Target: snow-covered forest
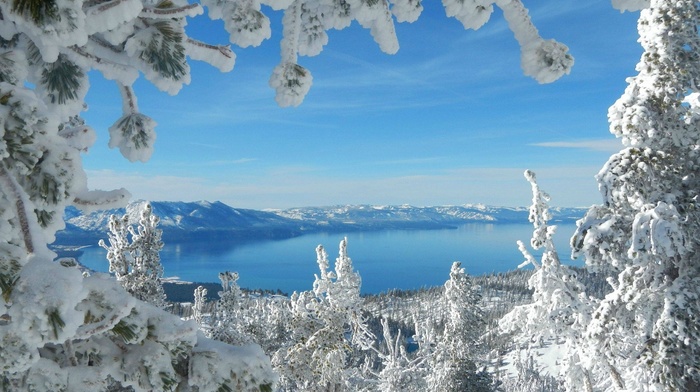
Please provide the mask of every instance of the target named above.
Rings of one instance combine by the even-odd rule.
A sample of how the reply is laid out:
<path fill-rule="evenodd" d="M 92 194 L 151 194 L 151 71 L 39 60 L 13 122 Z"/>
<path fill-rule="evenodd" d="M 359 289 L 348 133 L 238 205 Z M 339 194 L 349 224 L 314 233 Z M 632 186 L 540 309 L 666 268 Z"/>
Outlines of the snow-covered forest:
<path fill-rule="evenodd" d="M 57 262 L 48 247 L 64 224 L 63 211 L 69 204 L 87 211 L 124 205 L 130 199 L 127 190 L 89 191 L 80 155 L 95 143 L 95 133 L 81 117 L 91 69 L 116 83 L 123 98 L 123 112 L 110 129 L 110 145 L 131 161 L 148 161 L 155 141 L 155 121 L 139 111 L 133 83 L 141 75 L 158 88 L 174 95 L 190 81 L 189 60 L 205 61 L 223 71 L 231 71 L 236 56 L 229 46 L 212 45 L 189 38 L 184 29 L 188 18 L 200 17 L 206 7 L 209 18 L 222 21 L 234 45 L 253 46 L 270 37 L 270 23 L 260 4 L 284 14 L 280 64 L 271 71 L 270 83 L 281 106 L 299 105 L 311 86 L 311 72 L 298 64 L 299 56 L 319 55 L 328 39 L 327 30 L 346 28 L 353 20 L 368 29 L 382 51 L 392 54 L 399 49 L 393 22 L 412 22 L 421 15 L 419 0 L 287 0 L 253 1 L 207 0 L 203 2 L 135 0 L 13 0 L 0 2 L 0 270 L 0 389 L 14 391 L 261 391 L 420 390 L 443 391 L 538 390 L 599 391 L 700 391 L 700 264 L 697 257 L 700 124 L 700 35 L 700 2 L 692 0 L 612 0 L 613 8 L 639 13 L 639 41 L 644 51 L 626 90 L 608 112 L 610 130 L 626 146 L 607 161 L 596 177 L 602 200 L 582 217 L 572 238 L 573 255 L 584 258 L 587 271 L 575 271 L 561 264 L 551 238 L 555 228 L 549 225 L 549 196 L 538 187 L 534 173 L 525 172 L 534 196 L 529 218 L 534 228 L 529 247 L 520 243 L 525 262 L 535 268 L 528 282 L 530 291 L 504 309 L 494 303 L 510 280 L 477 283 L 455 262 L 443 288 L 417 293 L 363 299 L 359 294 L 361 280 L 342 241 L 333 269 L 324 248 L 317 248 L 319 271 L 312 290 L 285 297 L 243 295 L 234 272 L 221 272 L 222 290 L 217 304 L 206 305 L 203 289 L 195 292 L 191 315 L 183 318 L 165 309 L 158 249 L 163 246 L 156 219 L 147 208 L 137 228 L 115 217 L 110 223 L 107 247 L 113 276 L 84 274 L 73 262 Z M 495 6 L 500 9 L 521 48 L 521 65 L 526 75 L 547 84 L 568 73 L 574 61 L 564 44 L 541 38 L 521 0 L 442 0 L 447 16 L 456 18 L 469 30 L 487 24 Z M 556 374 L 540 374 L 528 351 L 550 345 L 561 351 Z M 524 356 L 511 356 L 511 376 L 502 376 L 499 360 L 517 348 L 525 349 Z M 544 250 L 538 261 L 528 249 Z"/>
<path fill-rule="evenodd" d="M 347 238 L 340 242 L 338 255 L 332 267 L 325 249 L 320 244 L 316 250 L 318 269 L 312 290 L 287 295 L 241 289 L 238 285 L 238 273 L 226 271 L 219 274 L 221 283 L 214 300 L 208 300 L 208 289 L 200 285 L 185 298 L 193 302 L 167 303 L 161 279 L 163 272 L 157 253 L 163 246 L 157 218 L 146 203 L 138 224 L 130 226 L 127 215 L 110 219 L 109 242 L 100 242 L 108 251 L 110 270 L 124 289 L 136 297 L 187 319 L 195 320 L 204 334 L 213 339 L 235 345 L 258 344 L 271 359 L 274 372 L 279 378 L 275 390 L 286 391 L 310 390 L 399 391 L 447 390 L 492 391 L 563 390 L 552 371 L 535 362 L 532 357 L 546 352 L 558 355 L 565 341 L 560 338 L 562 331 L 526 334 L 521 333 L 522 322 L 544 317 L 543 310 L 529 315 L 535 287 L 535 299 L 542 295 L 541 274 L 523 270 L 471 278 L 457 261 L 447 273 L 444 286 L 411 291 L 393 291 L 376 295 L 360 296 L 361 279 L 349 256 Z M 541 260 L 544 264 L 580 281 L 595 298 L 601 299 L 610 290 L 601 275 L 588 273 L 583 269 L 570 270 L 555 263 L 556 252 L 550 245 L 549 254 Z M 547 207 L 541 191 L 530 212 L 537 218 L 536 235 L 546 229 Z M 191 284 L 174 284 L 191 288 Z"/>

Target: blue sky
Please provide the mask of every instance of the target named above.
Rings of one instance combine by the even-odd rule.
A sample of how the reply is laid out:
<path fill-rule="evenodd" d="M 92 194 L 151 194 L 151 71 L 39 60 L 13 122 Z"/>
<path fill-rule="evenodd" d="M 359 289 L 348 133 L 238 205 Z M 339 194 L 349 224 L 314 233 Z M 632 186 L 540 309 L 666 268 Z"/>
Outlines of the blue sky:
<path fill-rule="evenodd" d="M 607 109 L 621 94 L 641 54 L 636 32 L 637 13 L 620 13 L 606 0 L 532 0 L 524 2 L 542 36 L 565 43 L 576 60 L 571 74 L 552 84 L 541 85 L 522 74 L 518 46 L 498 9 L 479 31 L 464 30 L 458 21 L 446 18 L 439 1 L 424 2 L 425 9 L 418 22 L 396 24 L 401 49 L 397 55 L 383 55 L 367 31 L 355 25 L 342 31 L 330 31 L 330 43 L 318 57 L 298 59 L 314 76 L 313 86 L 301 107 L 278 108 L 267 80 L 279 60 L 280 14 L 264 8 L 273 23 L 273 37 L 254 49 L 233 48 L 238 58 L 233 72 L 223 74 L 204 63 L 192 62 L 192 83 L 175 96 L 160 92 L 141 79 L 135 86 L 141 111 L 158 121 L 155 153 L 148 163 L 129 163 L 115 150 L 108 149 L 108 128 L 121 114 L 121 103 L 115 86 L 93 74 L 87 101 L 89 108 L 84 117 L 98 131 L 98 141 L 84 159 L 91 189 L 128 188 L 136 198 L 155 200 L 219 200 L 236 207 L 263 209 L 344 204 L 410 204 L 419 206 L 476 203 L 523 207 L 531 202 L 530 188 L 521 173 L 527 168 L 536 171 L 541 186 L 551 194 L 553 206 L 587 206 L 601 201 L 594 178 L 610 154 L 621 146 L 608 132 Z M 212 43 L 224 43 L 228 36 L 220 25 L 203 16 L 188 25 L 190 36 Z"/>

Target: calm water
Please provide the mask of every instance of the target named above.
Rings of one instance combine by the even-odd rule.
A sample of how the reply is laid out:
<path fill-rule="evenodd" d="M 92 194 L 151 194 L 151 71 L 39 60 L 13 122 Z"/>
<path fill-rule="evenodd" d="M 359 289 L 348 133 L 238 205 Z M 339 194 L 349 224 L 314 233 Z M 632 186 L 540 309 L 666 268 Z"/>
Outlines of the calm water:
<path fill-rule="evenodd" d="M 362 292 L 375 293 L 393 288 L 409 289 L 443 284 L 448 277 L 452 261 L 461 261 L 467 272 L 474 275 L 515 269 L 523 260 L 515 242 L 520 239 L 529 244 L 532 228 L 530 224 L 466 224 L 454 230 L 433 230 L 358 232 L 344 234 L 312 234 L 285 240 L 236 243 L 196 243 L 166 244 L 160 254 L 166 277 L 177 277 L 183 280 L 199 282 L 218 282 L 218 273 L 227 270 L 239 272 L 241 287 L 272 289 L 280 289 L 288 293 L 311 289 L 317 270 L 315 247 L 320 244 L 324 246 L 332 264 L 338 254 L 338 244 L 344 236 L 348 236 L 348 254 L 363 280 Z M 107 271 L 106 251 L 99 247 L 86 248 L 79 261 L 97 271 Z M 574 230 L 573 223 L 558 226 L 555 242 L 564 263 L 580 265 L 580 262 L 568 262 L 570 251 L 567 243 Z"/>

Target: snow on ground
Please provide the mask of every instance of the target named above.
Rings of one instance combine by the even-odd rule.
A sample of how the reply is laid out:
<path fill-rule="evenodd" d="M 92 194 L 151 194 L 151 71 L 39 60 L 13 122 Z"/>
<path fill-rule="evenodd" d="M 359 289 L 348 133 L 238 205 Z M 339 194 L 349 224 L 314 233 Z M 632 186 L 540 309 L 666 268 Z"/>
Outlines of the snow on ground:
<path fill-rule="evenodd" d="M 517 377 L 516 362 L 527 363 L 528 356 L 532 356 L 537 370 L 542 375 L 558 376 L 561 369 L 561 364 L 565 356 L 565 344 L 552 341 L 549 341 L 540 346 L 534 346 L 529 348 L 516 348 L 503 356 L 501 365 L 497 370 L 507 377 Z"/>

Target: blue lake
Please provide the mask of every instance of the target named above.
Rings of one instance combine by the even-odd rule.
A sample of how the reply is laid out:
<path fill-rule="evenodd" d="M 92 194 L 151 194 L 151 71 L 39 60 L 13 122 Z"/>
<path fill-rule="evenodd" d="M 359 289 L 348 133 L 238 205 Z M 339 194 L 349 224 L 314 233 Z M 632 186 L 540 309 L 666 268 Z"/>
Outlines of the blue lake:
<path fill-rule="evenodd" d="M 160 253 L 166 277 L 177 277 L 182 280 L 196 282 L 218 282 L 218 273 L 227 270 L 239 272 L 241 287 L 281 290 L 288 293 L 311 289 L 314 277 L 318 272 L 315 249 L 320 243 L 325 248 L 332 266 L 338 254 L 338 246 L 343 237 L 348 237 L 348 254 L 363 280 L 362 289 L 363 293 L 375 293 L 394 288 L 413 289 L 428 286 L 442 285 L 448 277 L 451 263 L 458 260 L 470 275 L 478 275 L 493 272 L 503 272 L 514 269 L 524 260 L 517 248 L 516 239 L 529 244 L 532 228 L 530 224 L 496 224 L 474 223 L 450 230 L 403 230 L 339 233 L 317 233 L 284 240 L 244 242 L 182 243 L 167 243 Z M 558 227 L 555 242 L 562 261 L 567 264 L 582 265 L 581 261 L 569 261 L 569 240 L 575 229 L 575 224 L 563 224 Z M 84 249 L 80 262 L 94 270 L 106 272 L 108 268 L 105 250 L 97 246 Z"/>

